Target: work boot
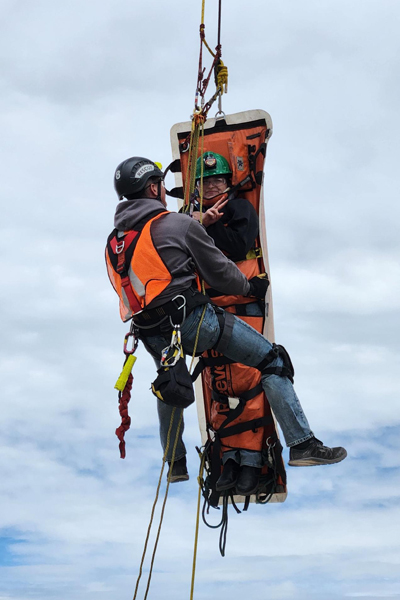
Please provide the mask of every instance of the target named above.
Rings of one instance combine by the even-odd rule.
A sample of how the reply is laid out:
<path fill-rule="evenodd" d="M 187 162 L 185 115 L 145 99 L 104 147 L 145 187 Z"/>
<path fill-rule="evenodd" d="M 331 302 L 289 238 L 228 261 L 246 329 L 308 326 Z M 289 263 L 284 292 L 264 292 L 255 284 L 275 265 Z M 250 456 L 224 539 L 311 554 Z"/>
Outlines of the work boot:
<path fill-rule="evenodd" d="M 316 438 L 312 438 L 306 448 L 299 448 L 296 446 L 290 447 L 290 455 L 288 463 L 291 466 L 313 466 L 338 463 L 347 457 L 347 451 L 342 447 L 337 447 L 331 448 L 324 446 L 322 442 Z"/>
<path fill-rule="evenodd" d="M 235 486 L 238 477 L 240 466 L 236 461 L 232 459 L 228 459 L 226 463 L 224 464 L 222 473 L 216 483 L 216 491 L 223 491 L 231 488 Z"/>
<path fill-rule="evenodd" d="M 240 471 L 236 486 L 236 490 L 239 495 L 247 496 L 252 494 L 256 492 L 259 484 L 259 479 L 261 472 L 261 468 L 251 466 L 243 465 L 240 470 Z"/>
<path fill-rule="evenodd" d="M 167 474 L 167 480 L 169 479 L 171 483 L 180 482 L 189 480 L 189 475 L 187 469 L 186 455 L 178 460 L 174 461 L 171 472 L 171 461 L 168 461 L 169 467 L 170 467 Z"/>

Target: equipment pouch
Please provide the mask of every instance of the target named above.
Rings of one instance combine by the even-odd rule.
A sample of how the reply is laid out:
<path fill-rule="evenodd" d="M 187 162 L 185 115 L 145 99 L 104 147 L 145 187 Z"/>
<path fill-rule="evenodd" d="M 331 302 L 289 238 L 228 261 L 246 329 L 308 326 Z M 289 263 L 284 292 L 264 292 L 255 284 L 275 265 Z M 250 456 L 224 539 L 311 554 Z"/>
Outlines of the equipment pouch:
<path fill-rule="evenodd" d="M 162 366 L 158 371 L 158 376 L 151 385 L 152 392 L 158 398 L 169 405 L 181 408 L 186 408 L 195 401 L 194 391 L 191 377 L 184 358 L 180 358 L 173 366 Z"/>

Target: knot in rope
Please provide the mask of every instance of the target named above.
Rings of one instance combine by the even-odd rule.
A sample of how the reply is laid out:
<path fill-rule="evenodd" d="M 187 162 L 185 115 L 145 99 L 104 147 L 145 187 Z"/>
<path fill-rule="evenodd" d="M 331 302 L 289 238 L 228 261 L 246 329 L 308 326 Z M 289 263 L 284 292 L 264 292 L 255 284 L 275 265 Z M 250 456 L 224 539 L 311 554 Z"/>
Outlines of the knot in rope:
<path fill-rule="evenodd" d="M 199 126 L 205 123 L 206 120 L 206 116 L 201 112 L 197 112 L 193 114 L 193 119 L 195 126 Z"/>
<path fill-rule="evenodd" d="M 228 87 L 228 70 L 227 65 L 226 67 L 221 59 L 218 64 L 217 64 L 215 68 L 216 70 L 216 78 L 217 88 L 220 88 L 221 92 L 221 94 L 226 93 L 227 93 Z"/>

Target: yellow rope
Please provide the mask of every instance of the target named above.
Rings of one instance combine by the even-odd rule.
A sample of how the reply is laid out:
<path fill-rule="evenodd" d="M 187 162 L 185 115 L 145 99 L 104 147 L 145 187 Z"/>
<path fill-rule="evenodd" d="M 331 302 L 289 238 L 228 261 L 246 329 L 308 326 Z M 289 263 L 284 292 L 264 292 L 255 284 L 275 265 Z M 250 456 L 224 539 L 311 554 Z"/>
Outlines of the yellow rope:
<path fill-rule="evenodd" d="M 152 574 L 154 563 L 162 526 L 164 516 L 165 508 L 167 500 L 173 465 L 175 461 L 175 454 L 178 441 L 179 437 L 180 430 L 183 417 L 183 409 L 181 409 L 175 440 L 172 453 L 170 469 L 168 477 L 166 489 L 161 511 L 159 524 L 150 566 L 148 581 L 144 598 L 144 600 L 147 600 L 147 598 L 150 586 Z M 172 413 L 174 414 L 175 410 L 175 406 Z M 170 419 L 173 420 L 173 414 Z"/>
<path fill-rule="evenodd" d="M 202 158 L 204 154 L 204 123 L 202 124 L 201 135 L 201 163 L 200 184 L 200 223 L 202 223 L 203 217 L 202 209 L 203 207 L 203 189 L 204 169 L 204 165 L 203 158 Z M 203 293 L 205 293 L 204 290 Z"/>
<path fill-rule="evenodd" d="M 193 352 L 189 369 L 189 373 L 192 369 L 195 358 L 200 331 L 201 326 L 204 319 L 205 311 L 207 305 L 204 305 L 202 313 L 197 330 Z M 202 223 L 202 219 L 203 215 L 202 213 L 203 201 L 203 183 L 204 165 L 203 160 L 201 160 L 200 187 L 200 223 Z M 204 120 L 201 125 L 201 152 L 200 156 L 202 157 L 204 153 Z M 202 291 L 203 295 L 205 295 L 205 290 L 204 279 L 201 283 Z M 197 148 L 196 150 L 196 158 L 197 156 Z M 196 171 L 194 168 L 194 175 Z M 196 164 L 193 166 L 196 167 Z M 198 142 L 197 145 L 198 148 Z"/>
<path fill-rule="evenodd" d="M 190 596 L 190 600 L 193 600 L 194 589 L 195 575 L 197 556 L 198 537 L 200 517 L 200 507 L 201 499 L 202 483 L 202 479 L 204 467 L 205 457 L 204 452 L 201 459 L 198 480 L 199 486 L 198 493 L 197 510 L 195 531 L 194 550 L 192 569 L 191 589 Z"/>
<path fill-rule="evenodd" d="M 201 23 L 204 27 L 205 8 L 205 0 L 202 0 L 201 22 Z M 202 41 L 212 56 L 215 58 L 215 53 L 211 50 L 204 37 Z"/>
<path fill-rule="evenodd" d="M 201 491 L 202 491 L 201 482 L 204 466 L 204 457 L 203 455 L 201 462 L 198 480 L 199 486 L 198 492 L 197 509 L 195 532 L 194 551 L 193 556 L 190 600 L 193 600 L 197 555 L 198 539 L 200 515 Z M 207 305 L 204 305 L 197 330 L 193 353 L 189 370 L 191 372 L 194 361 L 201 327 L 204 317 Z M 203 189 L 204 162 L 201 159 L 200 188 L 200 223 L 202 223 Z M 203 157 L 204 153 L 204 121 L 201 128 L 201 152 L 200 156 Z M 201 284 L 202 288 L 202 293 L 205 294 L 205 284 L 203 279 Z"/>
<path fill-rule="evenodd" d="M 204 44 L 210 53 L 213 57 L 214 59 L 216 55 L 212 50 L 205 39 L 204 37 L 203 40 L 202 40 Z"/>
<path fill-rule="evenodd" d="M 153 503 L 150 520 L 148 528 L 143 551 L 139 570 L 139 574 L 137 580 L 133 600 L 135 600 L 137 595 L 139 584 L 142 574 L 143 570 L 143 566 L 146 553 L 155 511 L 156 505 L 158 500 L 159 492 L 162 480 L 162 477 L 166 461 L 166 457 L 169 449 L 172 426 L 176 409 L 175 406 L 172 411 L 167 437 L 166 447 L 164 452 L 162 466 L 157 487 L 155 499 Z M 179 425 L 175 442 L 173 452 L 173 459 L 180 428 L 180 425 Z"/>
<path fill-rule="evenodd" d="M 186 209 L 188 207 L 190 198 L 194 191 L 195 187 L 196 162 L 198 149 L 200 128 L 204 126 L 205 117 L 202 115 L 201 110 L 194 113 L 192 120 L 192 128 L 190 136 L 188 162 L 186 172 L 184 196 L 184 205 Z"/>
<path fill-rule="evenodd" d="M 206 310 L 207 304 L 205 304 L 203 308 L 202 314 L 200 320 L 197 330 L 194 348 L 192 357 L 189 369 L 189 373 L 191 370 L 194 362 L 197 345 L 199 337 L 200 331 L 201 326 L 204 319 L 205 312 Z M 203 285 L 202 283 L 202 289 L 203 287 L 204 283 Z M 205 293 L 203 290 L 203 294 Z"/>

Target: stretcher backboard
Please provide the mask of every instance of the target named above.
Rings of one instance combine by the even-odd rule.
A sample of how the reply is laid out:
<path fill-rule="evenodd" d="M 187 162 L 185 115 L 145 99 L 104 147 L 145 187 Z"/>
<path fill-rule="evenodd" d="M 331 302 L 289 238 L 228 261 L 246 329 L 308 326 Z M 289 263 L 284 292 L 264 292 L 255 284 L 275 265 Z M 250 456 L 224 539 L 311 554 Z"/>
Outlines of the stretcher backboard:
<path fill-rule="evenodd" d="M 242 166 L 246 167 L 245 146 L 258 137 L 262 130 L 266 146 L 273 132 L 271 116 L 263 110 L 252 110 L 208 119 L 205 124 L 204 138 L 199 143 L 199 155 L 204 151 L 211 150 L 230 158 L 230 162 L 233 173 L 233 183 L 240 178 L 240 171 Z M 256 193 L 250 192 L 244 195 L 253 205 L 258 214 L 260 226 L 259 239 L 262 251 L 262 258 L 265 271 L 271 279 L 269 266 L 264 204 L 264 177 Z M 171 129 L 171 142 L 173 159 L 180 159 L 183 173 L 188 160 L 185 149 L 185 140 L 189 139 L 192 126 L 191 121 L 175 124 Z M 202 444 L 207 441 L 206 419 L 202 378 L 200 376 L 195 383 L 196 401 Z M 275 338 L 274 331 L 272 296 L 271 284 L 266 295 L 265 310 L 265 319 L 263 331 L 264 336 L 273 342 Z M 271 502 L 282 502 L 286 499 L 287 491 L 272 495 Z M 182 187 L 182 173 L 178 171 L 175 175 L 175 187 Z M 239 160 L 233 155 L 232 148 L 235 148 L 236 154 L 242 144 L 243 152 Z M 243 497 L 235 496 L 235 501 L 239 502 L 244 501 Z M 263 157 L 261 157 L 261 170 L 264 163 Z M 255 496 L 251 496 L 251 501 L 255 501 Z"/>

